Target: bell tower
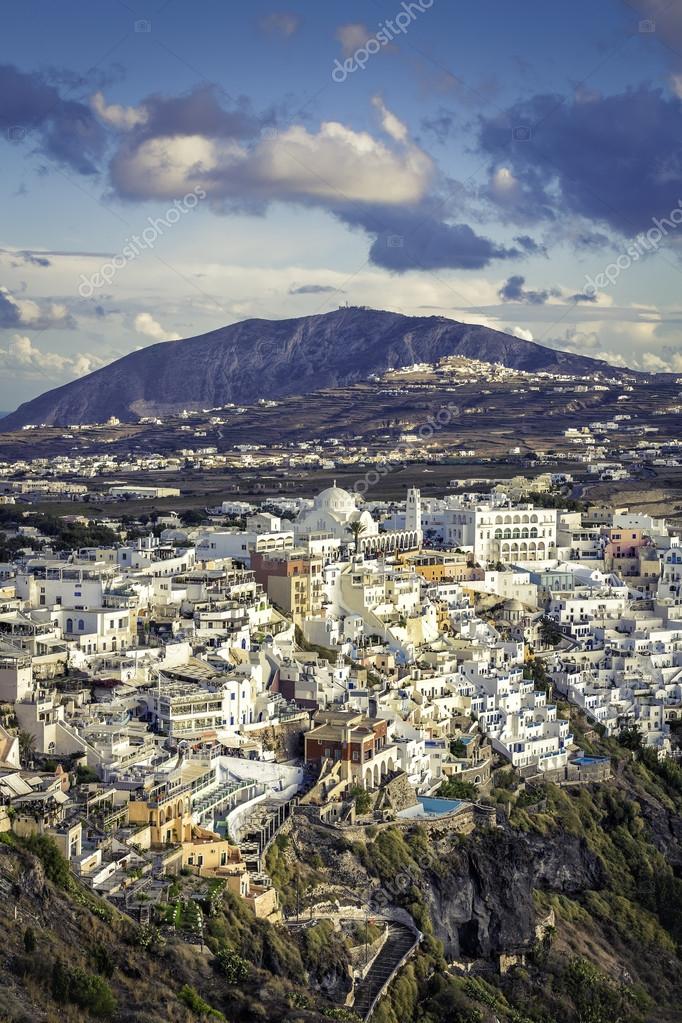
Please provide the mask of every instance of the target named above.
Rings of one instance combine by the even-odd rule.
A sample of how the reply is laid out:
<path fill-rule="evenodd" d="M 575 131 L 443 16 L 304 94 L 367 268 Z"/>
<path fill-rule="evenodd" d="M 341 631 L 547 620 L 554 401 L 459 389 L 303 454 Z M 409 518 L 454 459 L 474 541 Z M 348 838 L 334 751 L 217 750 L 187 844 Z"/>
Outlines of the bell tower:
<path fill-rule="evenodd" d="M 420 547 L 423 539 L 421 511 L 421 499 L 419 489 L 413 487 L 408 489 L 406 502 L 405 527 L 406 531 L 416 531 L 418 543 Z"/>

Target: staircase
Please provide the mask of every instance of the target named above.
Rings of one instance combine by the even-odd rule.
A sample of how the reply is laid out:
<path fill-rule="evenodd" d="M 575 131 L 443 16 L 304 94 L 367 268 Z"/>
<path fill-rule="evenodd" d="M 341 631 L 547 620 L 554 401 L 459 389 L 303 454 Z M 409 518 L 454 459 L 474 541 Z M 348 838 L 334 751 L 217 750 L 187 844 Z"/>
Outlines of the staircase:
<path fill-rule="evenodd" d="M 379 998 L 400 968 L 418 944 L 421 936 L 403 924 L 392 922 L 388 924 L 388 936 L 365 978 L 356 985 L 353 1011 L 364 1020 L 368 1020 Z"/>

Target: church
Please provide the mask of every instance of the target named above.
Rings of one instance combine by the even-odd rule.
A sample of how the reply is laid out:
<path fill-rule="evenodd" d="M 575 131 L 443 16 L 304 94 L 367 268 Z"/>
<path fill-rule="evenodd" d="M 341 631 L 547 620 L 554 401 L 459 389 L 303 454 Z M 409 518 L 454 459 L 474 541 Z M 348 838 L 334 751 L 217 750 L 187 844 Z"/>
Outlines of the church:
<path fill-rule="evenodd" d="M 313 507 L 301 513 L 294 524 L 297 537 L 320 531 L 348 543 L 353 543 L 352 525 L 357 522 L 361 528 L 358 534 L 358 550 L 365 554 L 387 553 L 420 548 L 423 537 L 421 522 L 421 501 L 419 489 L 409 488 L 407 495 L 404 529 L 382 530 L 368 510 L 358 507 L 358 498 L 340 487 L 334 485 L 324 490 L 314 498 Z"/>

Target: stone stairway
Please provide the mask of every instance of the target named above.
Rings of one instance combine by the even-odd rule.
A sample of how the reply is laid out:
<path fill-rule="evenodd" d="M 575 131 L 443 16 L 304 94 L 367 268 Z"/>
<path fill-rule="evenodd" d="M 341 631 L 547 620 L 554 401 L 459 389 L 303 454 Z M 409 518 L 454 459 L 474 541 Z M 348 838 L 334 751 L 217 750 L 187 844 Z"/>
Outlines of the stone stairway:
<path fill-rule="evenodd" d="M 355 996 L 352 1008 L 363 1020 L 368 1020 L 379 997 L 404 961 L 418 944 L 419 935 L 408 927 L 392 921 L 389 925 L 389 932 L 386 940 L 365 978 L 356 985 Z"/>

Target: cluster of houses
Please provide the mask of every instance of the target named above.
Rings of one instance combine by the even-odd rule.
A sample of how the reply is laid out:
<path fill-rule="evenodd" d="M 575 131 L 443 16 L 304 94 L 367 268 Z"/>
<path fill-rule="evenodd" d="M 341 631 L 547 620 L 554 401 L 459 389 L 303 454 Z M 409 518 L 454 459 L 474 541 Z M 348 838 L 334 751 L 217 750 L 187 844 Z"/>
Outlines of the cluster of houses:
<path fill-rule="evenodd" d="M 455 460 L 523 459 L 521 445 L 502 449 L 484 427 L 478 433 L 477 424 L 505 406 L 500 398 L 537 392 L 550 398 L 548 415 L 567 417 L 568 426 L 552 433 L 553 452 L 535 449 L 533 456 L 537 463 L 549 463 L 558 450 L 569 460 L 583 463 L 591 474 L 603 480 L 626 479 L 643 465 L 679 466 L 681 442 L 666 427 L 665 418 L 679 413 L 681 391 L 658 396 L 655 410 L 640 394 L 650 383 L 646 377 L 621 375 L 616 380 L 597 373 L 587 377 L 541 371 L 526 371 L 453 355 L 433 364 L 423 363 L 392 369 L 368 379 L 378 396 L 387 395 L 420 399 L 447 396 L 458 409 L 451 418 L 475 433 L 478 448 L 466 443 L 467 437 L 452 437 L 452 430 L 424 430 L 422 422 L 402 415 L 372 435 L 325 436 L 290 439 L 270 430 L 266 442 L 227 441 L 232 429 L 245 420 L 279 405 L 280 401 L 262 400 L 249 408 L 230 403 L 214 409 L 186 409 L 162 421 L 152 416 L 141 417 L 134 427 L 111 416 L 106 422 L 57 427 L 34 424 L 23 428 L 50 442 L 55 449 L 51 456 L 21 457 L 0 462 L 0 501 L 77 500 L 135 500 L 177 496 L 167 480 L 176 481 L 188 469 L 205 473 L 231 471 L 245 478 L 232 481 L 237 490 L 243 481 L 248 492 L 285 490 L 292 485 L 291 470 L 337 470 L 389 463 L 449 463 Z M 576 416 L 575 402 L 594 395 L 617 411 L 603 419 L 587 421 L 588 411 Z M 165 435 L 160 445 L 157 427 L 162 427 Z M 470 391 L 475 384 L 477 405 Z M 169 449 L 168 432 L 174 440 Z"/>
<path fill-rule="evenodd" d="M 534 484 L 519 478 L 484 494 L 455 488 L 441 499 L 423 499 L 414 486 L 396 507 L 372 505 L 334 484 L 311 500 L 284 497 L 276 511 L 228 501 L 202 524 L 191 528 L 161 519 L 155 533 L 103 547 L 54 554 L 48 546 L 0 567 L 0 831 L 52 834 L 77 876 L 128 912 L 149 913 L 167 875 L 180 872 L 221 879 L 260 915 L 275 920 L 280 910 L 265 866 L 268 846 L 292 813 L 305 806 L 341 827 L 356 820 L 357 792 L 368 793 L 374 817 L 417 819 L 438 812 L 432 797 L 459 781 L 475 803 L 489 792 L 495 769 L 509 764 L 525 779 L 547 778 L 564 783 L 602 778 L 609 763 L 582 755 L 563 701 L 579 706 L 592 726 L 611 735 L 633 725 L 660 757 L 677 755 L 673 729 L 682 712 L 682 547 L 663 520 L 617 507 L 564 512 L 560 499 L 534 504 L 530 495 L 553 488 L 552 478 Z"/>

